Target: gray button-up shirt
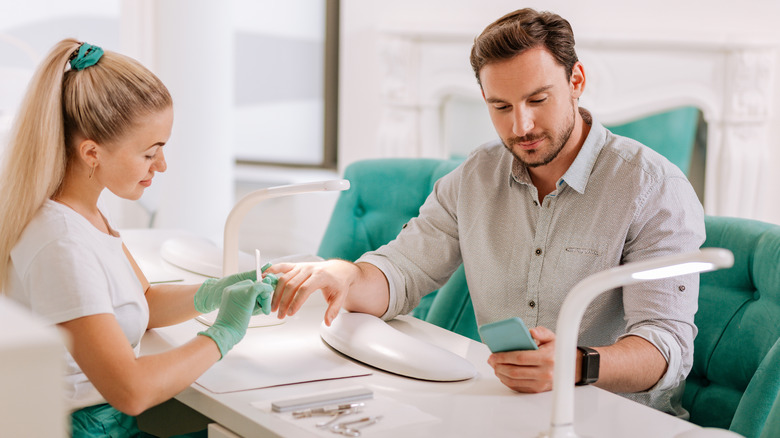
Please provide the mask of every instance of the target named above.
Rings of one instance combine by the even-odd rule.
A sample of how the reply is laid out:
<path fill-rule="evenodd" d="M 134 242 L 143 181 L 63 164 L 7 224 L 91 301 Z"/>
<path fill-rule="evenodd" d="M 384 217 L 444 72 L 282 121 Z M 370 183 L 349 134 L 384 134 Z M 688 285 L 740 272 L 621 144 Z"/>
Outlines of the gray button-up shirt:
<path fill-rule="evenodd" d="M 529 327 L 544 326 L 554 331 L 562 301 L 573 286 L 587 276 L 620 264 L 699 249 L 705 238 L 703 208 L 684 174 L 661 155 L 633 140 L 613 134 L 597 122 L 592 120 L 590 131 L 576 159 L 541 205 L 526 168 L 517 162 L 498 140 L 477 148 L 462 165 L 438 181 L 416 218 L 412 219 L 395 240 L 358 260 L 376 265 L 387 277 L 390 289 L 389 307 L 384 320 L 412 310 L 424 295 L 443 286 L 458 266 L 463 262 L 478 325 L 518 315 Z M 685 378 L 691 369 L 698 294 L 698 274 L 628 286 L 602 294 L 588 308 L 581 323 L 579 345 L 609 346 L 625 335 L 639 336 L 654 344 L 667 360 L 668 370 L 659 382 L 647 392 L 624 396 L 684 418 L 687 414 L 679 404 Z M 589 113 L 582 111 L 586 122 L 590 121 Z"/>

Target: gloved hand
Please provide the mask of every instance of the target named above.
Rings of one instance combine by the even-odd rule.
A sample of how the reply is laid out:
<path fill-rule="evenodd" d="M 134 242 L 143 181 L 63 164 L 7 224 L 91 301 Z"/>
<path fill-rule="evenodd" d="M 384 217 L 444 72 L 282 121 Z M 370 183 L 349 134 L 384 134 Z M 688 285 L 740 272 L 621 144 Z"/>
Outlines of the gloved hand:
<path fill-rule="evenodd" d="M 197 291 L 194 297 L 194 305 L 196 310 L 201 313 L 209 313 L 219 308 L 222 298 L 223 290 L 227 287 L 244 280 L 248 280 L 257 281 L 255 270 L 235 274 L 218 279 L 211 278 L 204 281 Z"/>
<path fill-rule="evenodd" d="M 264 275 L 261 282 L 269 291 L 268 293 L 262 292 L 257 299 L 257 305 L 253 315 L 257 315 L 261 312 L 266 315 L 270 314 L 272 295 L 278 282 L 277 274 L 269 273 Z M 262 273 L 272 265 L 269 262 L 261 268 Z"/>
<path fill-rule="evenodd" d="M 244 280 L 224 288 L 218 314 L 213 325 L 206 330 L 197 334 L 207 336 L 214 340 L 218 347 L 222 358 L 236 344 L 244 337 L 253 311 L 257 305 L 258 297 L 263 293 L 270 295 L 270 286 L 261 282 L 254 282 L 250 280 Z"/>

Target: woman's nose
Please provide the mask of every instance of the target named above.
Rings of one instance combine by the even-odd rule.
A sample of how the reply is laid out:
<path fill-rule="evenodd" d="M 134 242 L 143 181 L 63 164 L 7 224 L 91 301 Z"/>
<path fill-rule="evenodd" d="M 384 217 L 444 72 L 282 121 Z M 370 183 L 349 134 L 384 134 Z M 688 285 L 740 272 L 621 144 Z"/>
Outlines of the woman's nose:
<path fill-rule="evenodd" d="M 160 150 L 158 154 L 158 158 L 156 160 L 154 164 L 154 170 L 158 172 L 164 172 L 167 168 L 167 164 L 164 157 L 164 153 Z"/>

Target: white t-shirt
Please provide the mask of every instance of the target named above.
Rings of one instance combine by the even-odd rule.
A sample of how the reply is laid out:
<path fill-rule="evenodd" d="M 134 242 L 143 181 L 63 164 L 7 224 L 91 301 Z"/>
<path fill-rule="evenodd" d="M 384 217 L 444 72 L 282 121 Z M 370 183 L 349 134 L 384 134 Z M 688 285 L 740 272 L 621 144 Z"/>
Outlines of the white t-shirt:
<path fill-rule="evenodd" d="M 25 229 L 11 253 L 7 295 L 54 325 L 89 315 L 110 313 L 114 315 L 137 356 L 139 352 L 139 342 L 148 325 L 149 311 L 143 288 L 123 250 L 121 237 L 104 234 L 91 224 L 88 220 L 65 205 L 47 200 Z M 70 408 L 75 409 L 100 403 L 105 401 L 66 350 L 65 395 Z"/>

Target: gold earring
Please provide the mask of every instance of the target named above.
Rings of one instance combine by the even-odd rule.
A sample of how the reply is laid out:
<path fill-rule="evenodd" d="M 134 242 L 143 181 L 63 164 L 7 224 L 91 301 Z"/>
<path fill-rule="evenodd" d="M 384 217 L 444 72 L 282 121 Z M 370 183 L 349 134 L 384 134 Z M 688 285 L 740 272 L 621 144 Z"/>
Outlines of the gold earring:
<path fill-rule="evenodd" d="M 96 166 L 96 165 L 92 167 L 91 167 L 89 172 L 88 179 L 91 179 L 94 173 Z"/>

